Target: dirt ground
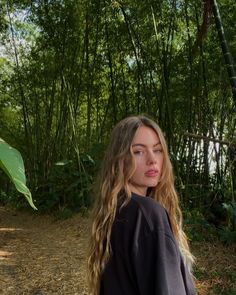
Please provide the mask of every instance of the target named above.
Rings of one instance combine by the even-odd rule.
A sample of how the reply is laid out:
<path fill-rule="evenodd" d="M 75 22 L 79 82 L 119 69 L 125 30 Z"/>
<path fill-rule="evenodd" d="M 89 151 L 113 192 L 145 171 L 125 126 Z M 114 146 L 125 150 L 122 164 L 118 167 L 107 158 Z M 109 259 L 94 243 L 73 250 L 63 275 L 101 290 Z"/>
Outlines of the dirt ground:
<path fill-rule="evenodd" d="M 14 211 L 0 206 L 0 295 L 49 295 L 53 294 L 64 295 L 88 295 L 86 284 L 86 273 L 85 260 L 88 242 L 89 219 L 78 215 L 66 220 L 57 220 L 52 216 L 43 216 L 36 213 L 32 214 Z M 235 271 L 236 259 L 236 254 L 232 253 L 236 248 L 229 249 L 223 248 L 221 249 L 213 244 L 202 244 L 196 243 L 193 248 L 194 253 L 198 259 L 198 272 L 202 273 L 202 277 L 197 282 L 197 286 L 199 291 L 199 295 L 214 294 L 210 291 L 213 284 L 220 284 L 217 274 L 213 279 L 210 275 L 206 276 L 206 273 L 217 271 L 219 265 Z M 222 253 L 224 258 L 222 263 Z"/>
<path fill-rule="evenodd" d="M 7 295 L 43 295 L 54 294 L 87 295 L 86 288 L 86 271 L 85 262 L 88 226 L 88 218 L 83 218 L 79 215 L 66 220 L 57 220 L 52 216 L 40 216 L 35 213 L 34 215 L 21 212 L 16 212 L 0 207 L 0 294 Z"/>

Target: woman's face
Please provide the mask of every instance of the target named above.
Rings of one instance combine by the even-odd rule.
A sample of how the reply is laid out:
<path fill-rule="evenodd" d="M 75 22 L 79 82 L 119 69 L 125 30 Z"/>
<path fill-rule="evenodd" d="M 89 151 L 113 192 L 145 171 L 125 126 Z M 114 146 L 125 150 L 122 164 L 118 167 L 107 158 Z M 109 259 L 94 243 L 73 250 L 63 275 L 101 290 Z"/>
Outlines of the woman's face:
<path fill-rule="evenodd" d="M 159 138 L 159 137 L 153 129 L 149 127 L 144 126 L 140 126 L 137 130 L 133 139 L 131 146 L 134 157 L 136 169 L 133 175 L 129 181 L 129 187 L 131 191 L 137 194 L 145 196 L 148 188 L 151 187 L 155 187 L 158 183 L 161 176 L 164 156 Z"/>

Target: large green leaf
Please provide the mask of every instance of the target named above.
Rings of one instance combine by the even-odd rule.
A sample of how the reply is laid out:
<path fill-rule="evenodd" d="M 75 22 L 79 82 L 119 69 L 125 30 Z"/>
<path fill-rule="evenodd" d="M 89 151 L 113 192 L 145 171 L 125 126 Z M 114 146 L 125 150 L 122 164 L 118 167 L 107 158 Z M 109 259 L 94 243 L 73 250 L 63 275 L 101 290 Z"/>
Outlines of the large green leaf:
<path fill-rule="evenodd" d="M 0 166 L 3 170 L 8 176 L 14 184 L 17 190 L 24 195 L 31 206 L 33 208 L 37 210 L 37 209 L 33 203 L 32 197 L 30 192 L 26 185 L 26 181 L 24 165 L 23 160 L 20 153 L 9 145 L 3 140 L 0 137 Z"/>

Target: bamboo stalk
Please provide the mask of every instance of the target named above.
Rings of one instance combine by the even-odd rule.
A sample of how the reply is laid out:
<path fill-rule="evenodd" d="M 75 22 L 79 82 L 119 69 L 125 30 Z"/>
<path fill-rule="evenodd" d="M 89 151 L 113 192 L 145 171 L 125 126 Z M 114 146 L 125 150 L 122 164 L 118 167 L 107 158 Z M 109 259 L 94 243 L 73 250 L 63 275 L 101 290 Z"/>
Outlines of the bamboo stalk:
<path fill-rule="evenodd" d="M 212 11 L 215 19 L 215 22 L 218 33 L 219 39 L 221 43 L 222 52 L 224 56 L 226 66 L 231 85 L 234 102 L 235 106 L 236 104 L 236 77 L 233 60 L 228 45 L 225 35 L 223 26 L 219 10 L 218 5 L 216 0 L 211 0 Z"/>
<path fill-rule="evenodd" d="M 232 147 L 236 147 L 236 143 L 234 143 L 227 141 L 217 139 L 206 136 L 198 135 L 199 134 L 188 133 L 184 133 L 183 137 L 188 137 L 193 138 L 197 140 L 211 141 L 215 143 L 218 143 L 222 145 L 226 145 Z"/>

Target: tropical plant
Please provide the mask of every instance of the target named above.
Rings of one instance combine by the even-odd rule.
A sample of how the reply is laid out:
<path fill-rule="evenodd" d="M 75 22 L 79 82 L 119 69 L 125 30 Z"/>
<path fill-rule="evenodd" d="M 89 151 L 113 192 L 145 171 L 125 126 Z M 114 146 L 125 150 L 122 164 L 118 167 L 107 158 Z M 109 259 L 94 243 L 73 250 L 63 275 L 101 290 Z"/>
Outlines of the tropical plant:
<path fill-rule="evenodd" d="M 28 188 L 26 185 L 26 179 L 24 165 L 22 157 L 20 153 L 16 149 L 12 147 L 2 139 L 0 137 L 0 167 L 7 175 L 13 183 L 18 191 L 23 194 L 26 198 L 28 202 L 33 209 L 37 210 L 33 202 L 30 190 Z"/>

